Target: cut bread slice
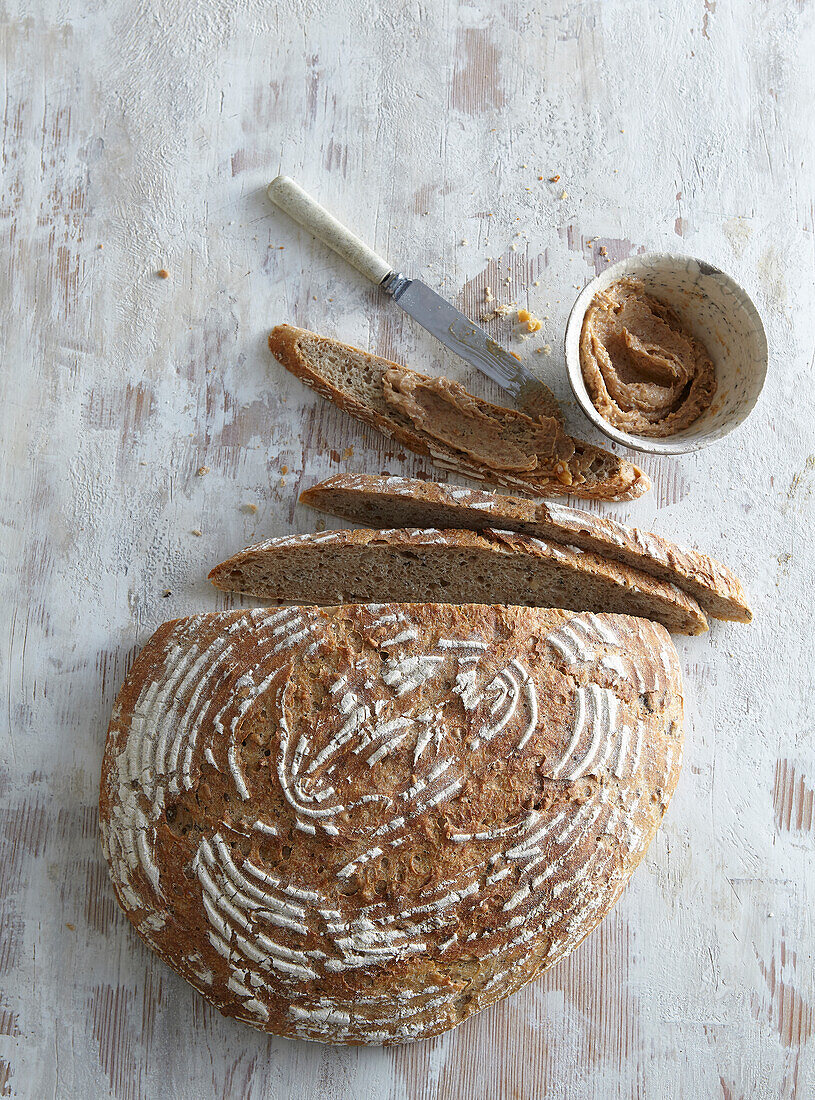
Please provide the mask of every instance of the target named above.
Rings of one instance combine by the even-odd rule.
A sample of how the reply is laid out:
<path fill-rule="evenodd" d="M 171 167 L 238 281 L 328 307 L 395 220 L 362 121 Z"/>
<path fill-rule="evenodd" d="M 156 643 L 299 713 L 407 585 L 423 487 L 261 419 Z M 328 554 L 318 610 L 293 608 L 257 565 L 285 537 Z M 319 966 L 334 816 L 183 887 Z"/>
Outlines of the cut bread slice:
<path fill-rule="evenodd" d="M 341 518 L 376 527 L 420 527 L 481 529 L 496 527 L 591 551 L 611 560 L 630 566 L 686 591 L 714 618 L 747 623 L 753 619 L 747 595 L 739 579 L 727 566 L 694 549 L 683 548 L 658 535 L 621 524 L 612 519 L 553 503 L 548 504 L 482 490 L 400 477 L 365 474 L 339 474 L 301 493 L 301 502 Z"/>
<path fill-rule="evenodd" d="M 323 606 L 370 601 L 472 603 L 554 607 L 582 611 L 622 613 L 652 619 L 677 633 L 698 634 L 707 629 L 707 620 L 697 602 L 680 589 L 623 564 L 612 563 L 596 554 L 507 531 L 488 530 L 478 533 L 466 530 L 403 529 L 378 531 L 365 528 L 281 537 L 251 546 L 214 568 L 208 576 L 216 587 L 282 603 L 308 602 Z"/>
<path fill-rule="evenodd" d="M 651 487 L 647 476 L 634 464 L 566 434 L 556 416 L 532 416 L 481 400 L 448 379 L 431 378 L 337 341 L 285 324 L 274 328 L 268 340 L 272 353 L 287 369 L 320 394 L 345 411 L 417 453 L 429 456 L 436 465 L 472 478 L 505 485 L 527 495 L 569 495 L 606 500 L 636 499 Z"/>

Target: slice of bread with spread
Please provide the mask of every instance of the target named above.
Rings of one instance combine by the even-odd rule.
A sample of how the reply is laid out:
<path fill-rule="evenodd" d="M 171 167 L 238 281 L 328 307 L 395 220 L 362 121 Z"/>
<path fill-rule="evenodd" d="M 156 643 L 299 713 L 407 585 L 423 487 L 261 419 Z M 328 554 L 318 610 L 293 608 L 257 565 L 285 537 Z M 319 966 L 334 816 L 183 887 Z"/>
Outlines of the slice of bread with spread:
<path fill-rule="evenodd" d="M 119 694 L 109 728 L 100 792 L 100 831 L 118 901 L 144 941 L 223 1013 L 273 1034 L 336 1043 L 398 1044 L 439 1034 L 515 991 L 573 950 L 610 910 L 648 847 L 676 787 L 682 756 L 682 689 L 677 655 L 663 627 L 631 617 L 509 607 L 392 604 L 321 609 L 309 606 L 206 614 L 163 624 L 138 656 Z"/>
<path fill-rule="evenodd" d="M 567 434 L 557 416 L 533 416 L 481 400 L 450 379 L 429 377 L 337 341 L 288 325 L 279 325 L 270 333 L 269 346 L 277 360 L 306 384 L 345 411 L 417 453 L 429 456 L 437 466 L 475 479 L 501 484 L 527 495 L 570 495 L 601 500 L 631 500 L 650 489 L 648 477 L 630 462 Z"/>
<path fill-rule="evenodd" d="M 651 618 L 677 633 L 698 634 L 707 629 L 707 619 L 696 601 L 674 586 L 621 563 L 611 562 L 592 552 L 502 530 L 485 531 L 417 529 L 376 530 L 364 529 L 278 537 L 249 547 L 214 568 L 208 576 L 216 587 L 282 603 L 309 602 L 322 605 L 376 601 L 412 601 L 527 605 L 628 614 Z"/>
<path fill-rule="evenodd" d="M 637 569 L 669 584 L 674 584 L 694 598 L 706 613 L 717 619 L 748 623 L 753 618 L 747 595 L 737 576 L 724 564 L 696 550 L 679 546 L 656 534 L 624 525 L 608 517 L 603 517 L 556 503 L 546 503 L 482 490 L 401 477 L 366 474 L 338 474 L 304 491 L 299 498 L 305 504 L 347 520 L 376 527 L 422 527 L 471 529 L 500 528 L 562 544 L 571 545 Z"/>

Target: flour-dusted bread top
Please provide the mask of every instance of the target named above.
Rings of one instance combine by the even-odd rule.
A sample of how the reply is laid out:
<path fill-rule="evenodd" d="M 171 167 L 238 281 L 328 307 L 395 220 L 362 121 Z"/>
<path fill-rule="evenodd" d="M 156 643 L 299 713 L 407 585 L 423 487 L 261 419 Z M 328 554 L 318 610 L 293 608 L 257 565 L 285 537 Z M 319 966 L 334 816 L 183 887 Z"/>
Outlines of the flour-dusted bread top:
<path fill-rule="evenodd" d="M 223 1012 L 272 1033 L 339 1043 L 395 1043 L 436 1035 L 518 988 L 569 952 L 606 914 L 641 859 L 675 789 L 682 753 L 682 693 L 677 656 L 664 628 L 635 618 L 504 607 L 389 604 L 323 609 L 304 607 L 201 615 L 161 625 L 136 661 L 118 697 L 107 737 L 100 797 L 100 832 L 118 900 L 144 940 Z"/>
<path fill-rule="evenodd" d="M 380 527 L 443 528 L 502 528 L 595 552 L 608 560 L 618 561 L 684 589 L 714 618 L 748 623 L 753 618 L 747 596 L 737 576 L 722 563 L 694 549 L 680 547 L 662 536 L 575 508 L 476 489 L 396 476 L 351 473 L 336 475 L 304 491 L 299 500 L 311 506 L 343 518 Z"/>
<path fill-rule="evenodd" d="M 503 530 L 361 529 L 283 536 L 249 547 L 213 568 L 208 576 L 217 587 L 283 603 L 309 602 L 324 605 L 375 600 L 523 605 L 630 614 L 655 619 L 674 632 L 696 634 L 707 630 L 707 621 L 697 602 L 677 587 L 630 567 L 575 548 Z"/>
<path fill-rule="evenodd" d="M 607 500 L 631 500 L 650 489 L 650 480 L 637 466 L 607 451 L 565 434 L 548 390 L 541 388 L 542 399 L 535 410 L 534 394 L 526 405 L 532 415 L 493 404 L 471 394 L 447 378 L 434 379 L 332 339 L 288 325 L 278 325 L 269 336 L 270 349 L 279 362 L 310 387 L 348 413 L 418 453 L 429 456 L 437 466 L 477 479 L 508 486 L 526 495 L 568 495 Z M 506 449 L 523 451 L 524 458 L 514 470 L 505 467 Z M 556 433 L 541 448 L 532 442 L 544 425 Z M 449 419 L 455 409 L 467 409 L 466 424 L 452 424 Z M 430 416 L 428 403 L 416 400 L 417 391 L 436 391 L 425 394 L 437 412 Z M 487 450 L 473 449 L 474 439 Z M 438 406 L 442 393 L 448 399 Z"/>

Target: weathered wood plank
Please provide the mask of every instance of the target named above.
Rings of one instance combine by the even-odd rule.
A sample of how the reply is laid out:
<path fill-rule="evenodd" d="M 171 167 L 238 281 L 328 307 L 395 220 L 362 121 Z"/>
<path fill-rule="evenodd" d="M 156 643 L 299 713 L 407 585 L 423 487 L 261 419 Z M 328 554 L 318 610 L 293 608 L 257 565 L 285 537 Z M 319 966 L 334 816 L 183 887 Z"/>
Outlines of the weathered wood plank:
<path fill-rule="evenodd" d="M 0 15 L 0 45 L 5 69 L 0 188 L 0 348 L 0 608 L 0 1097 L 347 1097 L 807 1097 L 815 1088 L 813 942 L 812 564 L 815 434 L 808 395 L 813 379 L 813 12 L 798 0 L 500 3 L 429 0 L 386 8 L 369 0 L 334 4 L 148 0 L 99 6 L 46 0 L 34 10 L 13 0 Z M 297 177 L 382 253 L 481 315 L 485 288 L 546 318 L 541 336 L 513 347 L 553 386 L 575 431 L 596 439 L 569 396 L 560 343 L 576 289 L 609 261 L 643 248 L 702 254 L 732 273 L 755 295 L 771 338 L 772 370 L 759 409 L 741 432 L 706 453 L 664 462 L 644 458 L 655 492 L 613 513 L 721 555 L 747 578 L 758 614 L 751 629 L 717 624 L 707 638 L 682 640 L 690 729 L 684 776 L 664 828 L 615 912 L 561 967 L 453 1034 L 418 1046 L 387 1050 L 337 1050 L 271 1039 L 221 1018 L 142 946 L 115 905 L 96 837 L 96 796 L 105 726 L 115 693 L 139 646 L 162 619 L 227 604 L 204 580 L 210 565 L 250 540 L 324 522 L 295 501 L 299 487 L 341 469 L 431 474 L 432 468 L 320 401 L 269 359 L 264 336 L 278 319 L 302 324 L 429 370 L 442 367 L 492 399 L 496 390 L 445 354 L 338 260 L 269 208 L 262 187 L 280 169 Z M 509 321 L 493 322 L 497 338 L 513 339 Z"/>

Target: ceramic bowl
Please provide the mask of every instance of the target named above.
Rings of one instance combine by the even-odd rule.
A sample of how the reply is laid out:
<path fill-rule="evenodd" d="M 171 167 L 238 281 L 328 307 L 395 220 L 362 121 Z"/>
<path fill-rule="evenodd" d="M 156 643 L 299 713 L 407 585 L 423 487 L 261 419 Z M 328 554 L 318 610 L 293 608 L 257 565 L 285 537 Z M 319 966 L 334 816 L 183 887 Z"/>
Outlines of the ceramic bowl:
<path fill-rule="evenodd" d="M 659 454 L 675 454 L 692 451 L 722 438 L 744 421 L 756 404 L 766 376 L 768 357 L 767 341 L 760 316 L 749 296 L 729 275 L 705 261 L 668 253 L 647 253 L 631 257 L 608 267 L 582 290 L 569 315 L 565 335 L 565 360 L 572 391 L 586 415 L 606 436 L 629 448 Z M 584 382 L 580 364 L 579 345 L 584 316 L 595 294 L 625 275 L 637 277 L 655 297 L 673 307 L 691 331 L 708 349 L 716 370 L 717 390 L 710 408 L 685 430 L 664 438 L 653 438 L 618 430 L 600 415 L 592 402 Z"/>

